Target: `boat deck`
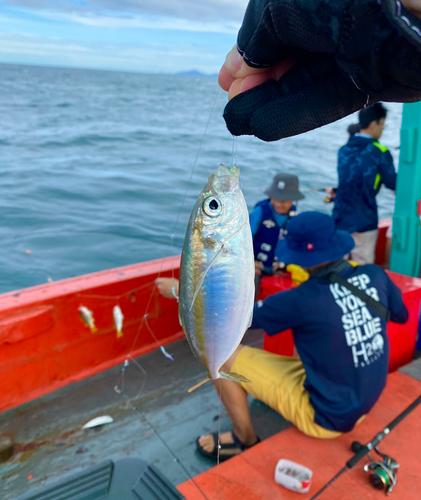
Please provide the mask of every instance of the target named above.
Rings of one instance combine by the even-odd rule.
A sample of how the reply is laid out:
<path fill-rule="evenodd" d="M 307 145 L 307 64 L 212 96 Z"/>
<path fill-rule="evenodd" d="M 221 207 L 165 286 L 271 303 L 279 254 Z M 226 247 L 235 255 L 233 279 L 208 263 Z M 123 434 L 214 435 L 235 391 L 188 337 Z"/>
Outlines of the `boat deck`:
<path fill-rule="evenodd" d="M 350 444 L 356 440 L 364 444 L 370 441 L 417 398 L 421 393 L 421 359 L 402 370 L 408 374 L 396 372 L 389 375 L 386 389 L 372 410 L 366 417 L 353 431 L 333 440 L 322 441 L 306 436 L 293 427 L 275 435 L 241 454 L 196 477 L 195 482 L 189 481 L 177 487 L 187 500 L 217 499 L 232 500 L 290 500 L 297 499 L 298 495 L 276 484 L 274 477 L 276 464 L 282 457 L 301 464 L 313 470 L 313 481 L 309 492 L 298 497 L 303 500 L 308 500 L 339 472 L 353 455 Z M 390 496 L 397 500 L 420 500 L 421 479 L 418 473 L 421 467 L 421 404 L 403 420 L 379 445 L 380 451 L 395 458 L 400 465 L 397 476 L 397 484 Z M 320 500 L 380 500 L 385 498 L 385 492 L 374 489 L 368 482 L 368 475 L 361 467 L 370 460 L 365 458 L 352 469 L 347 471 L 320 496 Z M 378 459 L 377 455 L 373 453 L 373 458 Z"/>
<path fill-rule="evenodd" d="M 0 434 L 12 437 L 15 444 L 15 455 L 7 462 L 0 465 L 0 500 L 12 500 L 24 492 L 52 484 L 62 475 L 71 474 L 109 458 L 114 460 L 130 457 L 139 457 L 156 466 L 173 484 L 178 485 L 215 465 L 195 451 L 195 440 L 200 434 L 217 431 L 219 425 L 222 430 L 229 430 L 230 424 L 210 382 L 189 395 L 186 390 L 204 378 L 204 368 L 194 359 L 185 339 L 165 347 L 173 355 L 174 361 L 167 360 L 159 350 L 147 354 L 130 363 L 124 372 L 124 388 L 122 377 L 122 364 L 8 411 L 0 414 Z M 262 403 L 252 400 L 251 410 L 259 435 L 264 439 L 291 425 Z M 82 430 L 82 426 L 93 418 L 109 414 L 115 421 L 98 429 Z M 261 346 L 262 334 L 247 333 L 246 341 L 250 345 Z M 116 386 L 123 391 L 123 397 L 114 390 Z"/>
<path fill-rule="evenodd" d="M 125 368 L 123 384 L 121 365 L 61 389 L 34 401 L 0 414 L 0 434 L 12 437 L 15 443 L 15 455 L 7 462 L 0 465 L 0 499 L 11 500 L 23 493 L 54 483 L 59 477 L 77 472 L 109 458 L 115 460 L 130 457 L 139 457 L 156 466 L 190 500 L 199 500 L 206 498 L 188 478 L 193 477 L 208 499 L 241 500 L 276 500 L 297 498 L 296 494 L 277 486 L 273 480 L 274 467 L 280 458 L 290 458 L 315 470 L 312 494 L 341 468 L 350 457 L 350 443 L 354 440 L 368 441 L 421 393 L 421 359 L 403 368 L 402 373 L 390 374 L 387 388 L 371 413 L 354 431 L 336 440 L 321 441 L 306 437 L 294 429 L 280 416 L 258 401 L 251 400 L 251 413 L 257 431 L 263 442 L 241 455 L 221 464 L 218 469 L 195 451 L 195 438 L 201 434 L 231 428 L 211 383 L 190 394 L 185 391 L 203 378 L 203 368 L 193 357 L 185 339 L 166 347 L 174 357 L 173 362 L 165 358 L 158 349 L 133 361 Z M 421 483 L 418 472 L 421 468 L 421 407 L 419 407 L 384 440 L 379 449 L 395 457 L 401 465 L 394 497 L 398 500 L 418 500 Z M 348 500 L 384 498 L 384 493 L 369 486 L 364 473 L 358 465 L 335 483 L 335 488 L 320 498 Z M 115 422 L 96 429 L 82 430 L 82 426 L 91 419 L 101 415 L 110 415 Z M 245 339 L 249 345 L 261 346 L 261 334 L 250 332 Z M 123 391 L 123 397 L 115 391 L 115 387 Z M 311 498 L 309 493 L 299 498 Z"/>

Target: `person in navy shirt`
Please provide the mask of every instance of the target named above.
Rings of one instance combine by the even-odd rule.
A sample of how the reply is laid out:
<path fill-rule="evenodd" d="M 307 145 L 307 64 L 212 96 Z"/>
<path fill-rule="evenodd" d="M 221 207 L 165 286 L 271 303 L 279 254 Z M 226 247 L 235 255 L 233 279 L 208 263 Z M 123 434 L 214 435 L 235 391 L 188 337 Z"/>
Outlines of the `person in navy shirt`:
<path fill-rule="evenodd" d="M 214 383 L 233 425 L 233 431 L 220 435 L 220 459 L 226 459 L 259 442 L 251 421 L 247 399 L 247 393 L 271 407 L 307 435 L 319 438 L 333 438 L 350 431 L 371 409 L 385 387 L 389 361 L 389 343 L 386 331 L 387 313 L 383 315 L 363 300 L 367 295 L 384 306 L 384 311 L 389 311 L 391 321 L 404 324 L 408 318 L 408 312 L 403 302 L 402 294 L 383 269 L 374 265 L 353 266 L 342 258 L 354 248 L 354 240 L 348 231 L 335 230 L 333 221 L 328 215 L 317 212 L 304 212 L 289 220 L 287 234 L 280 247 L 284 262 L 298 265 L 306 269 L 311 277 L 298 287 L 278 293 L 255 305 L 251 329 L 262 329 L 271 336 L 288 329 L 292 329 L 299 358 L 282 356 L 247 346 L 240 345 L 221 370 L 238 373 L 249 379 L 250 383 L 239 383 L 217 378 Z M 208 458 L 216 459 L 218 437 L 216 433 L 198 437 L 197 450 Z M 331 280 L 334 272 L 365 293 L 360 299 L 348 287 Z"/>
<path fill-rule="evenodd" d="M 332 199 L 335 204 L 332 216 L 334 220 L 336 228 L 347 231 L 353 235 L 355 246 L 351 254 L 351 259 L 362 264 L 373 263 L 378 232 L 378 218 L 376 197 L 382 185 L 394 191 L 396 187 L 396 174 L 391 153 L 387 148 L 378 142 L 384 129 L 387 112 L 380 102 L 359 111 L 359 119 L 361 130 L 350 137 L 348 143 L 341 148 L 338 153 L 338 178 L 339 184 Z"/>
<path fill-rule="evenodd" d="M 284 173 L 279 173 L 274 176 L 271 186 L 265 192 L 268 198 L 257 203 L 250 215 L 250 225 L 253 237 L 253 242 L 255 261 L 255 270 L 256 278 L 255 282 L 256 290 L 256 300 L 259 292 L 261 276 L 266 275 L 271 275 L 273 271 L 273 266 L 275 259 L 275 251 L 279 242 L 284 238 L 285 228 L 288 221 L 292 216 L 296 215 L 296 207 L 295 202 L 306 197 L 299 191 L 299 178 L 295 175 Z"/>

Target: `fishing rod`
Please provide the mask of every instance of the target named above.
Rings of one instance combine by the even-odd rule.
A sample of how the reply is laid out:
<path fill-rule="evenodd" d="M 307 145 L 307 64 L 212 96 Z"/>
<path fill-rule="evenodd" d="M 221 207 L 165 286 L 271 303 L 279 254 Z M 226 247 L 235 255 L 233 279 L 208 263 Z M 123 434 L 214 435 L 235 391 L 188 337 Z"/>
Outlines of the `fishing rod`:
<path fill-rule="evenodd" d="M 375 449 L 380 441 L 392 431 L 394 427 L 398 424 L 412 411 L 421 403 L 421 395 L 410 405 L 381 431 L 375 438 L 365 445 L 361 445 L 358 442 L 354 442 L 352 447 L 355 454 L 346 464 L 344 468 L 314 495 L 310 500 L 315 500 L 323 492 L 345 472 L 350 469 L 355 465 L 366 455 L 373 449 Z M 396 480 L 394 480 L 392 488 L 396 484 Z M 389 492 L 390 494 L 391 488 Z"/>

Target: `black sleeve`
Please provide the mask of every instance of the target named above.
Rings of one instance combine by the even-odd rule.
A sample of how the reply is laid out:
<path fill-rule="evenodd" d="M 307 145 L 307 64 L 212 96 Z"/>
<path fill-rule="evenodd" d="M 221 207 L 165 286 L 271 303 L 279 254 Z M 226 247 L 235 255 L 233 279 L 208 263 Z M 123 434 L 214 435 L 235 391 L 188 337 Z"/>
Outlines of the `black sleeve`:
<path fill-rule="evenodd" d="M 228 128 L 233 135 L 254 135 L 266 141 L 272 141 L 308 131 L 339 119 L 375 102 L 415 102 L 421 100 L 421 21 L 403 9 L 400 1 L 390 0 L 250 0 L 238 38 L 238 50 L 249 66 L 262 68 L 274 66 L 286 59 L 293 59 L 296 64 L 278 81 L 270 80 L 231 99 L 225 108 L 224 117 Z"/>

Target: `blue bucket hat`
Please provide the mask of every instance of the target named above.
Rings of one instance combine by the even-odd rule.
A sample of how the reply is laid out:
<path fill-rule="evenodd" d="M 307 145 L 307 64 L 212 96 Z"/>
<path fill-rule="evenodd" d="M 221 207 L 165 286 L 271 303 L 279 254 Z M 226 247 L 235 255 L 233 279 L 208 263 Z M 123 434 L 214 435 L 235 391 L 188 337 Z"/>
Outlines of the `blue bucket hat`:
<path fill-rule="evenodd" d="M 345 231 L 335 229 L 333 221 L 331 217 L 325 214 L 314 211 L 304 212 L 292 218 L 287 225 L 287 233 L 285 238 L 279 245 L 276 253 L 278 260 L 287 264 L 294 264 L 306 268 L 315 266 L 342 258 L 354 248 L 355 244 L 351 234 Z"/>

